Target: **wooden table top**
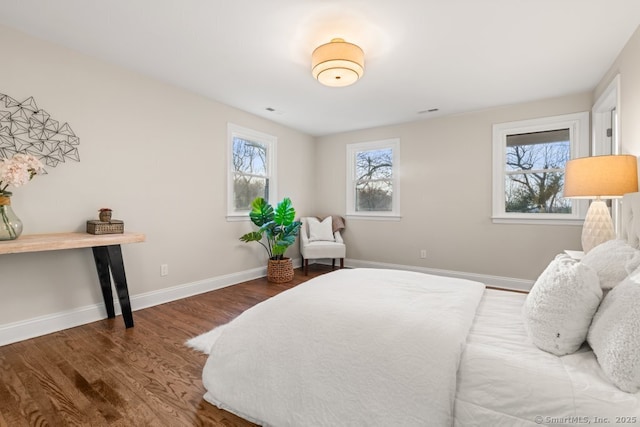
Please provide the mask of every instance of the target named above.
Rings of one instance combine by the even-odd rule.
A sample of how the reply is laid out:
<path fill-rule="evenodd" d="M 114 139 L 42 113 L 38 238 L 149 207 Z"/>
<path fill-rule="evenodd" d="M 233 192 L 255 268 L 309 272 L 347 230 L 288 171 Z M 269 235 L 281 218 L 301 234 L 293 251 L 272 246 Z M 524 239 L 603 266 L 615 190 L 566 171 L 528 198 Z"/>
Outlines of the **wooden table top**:
<path fill-rule="evenodd" d="M 21 253 L 82 248 L 144 242 L 146 237 L 143 233 L 129 232 L 114 234 L 95 235 L 81 232 L 67 232 L 65 233 L 35 234 L 31 235 L 22 235 L 15 240 L 4 241 L 0 241 L 0 254 Z"/>

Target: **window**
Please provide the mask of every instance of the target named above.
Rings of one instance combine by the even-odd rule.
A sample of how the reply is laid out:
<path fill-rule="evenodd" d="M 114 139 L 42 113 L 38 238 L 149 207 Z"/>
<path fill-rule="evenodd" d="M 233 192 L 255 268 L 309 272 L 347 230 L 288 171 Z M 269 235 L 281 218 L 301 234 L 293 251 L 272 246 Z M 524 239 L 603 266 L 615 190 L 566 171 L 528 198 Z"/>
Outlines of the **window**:
<path fill-rule="evenodd" d="M 563 198 L 564 174 L 565 165 L 568 159 L 587 156 L 589 148 L 588 130 L 589 122 L 589 112 L 499 124 L 493 126 L 494 189 L 493 200 L 493 222 L 511 222 L 534 223 L 544 221 L 548 223 L 565 224 L 577 223 L 584 218 L 585 202 Z"/>
<path fill-rule="evenodd" d="M 252 200 L 259 196 L 272 203 L 276 196 L 275 167 L 275 154 L 277 138 L 273 136 L 232 124 L 228 124 L 228 144 L 229 150 L 228 163 L 229 173 L 228 177 L 227 216 L 229 220 L 247 220 Z"/>
<path fill-rule="evenodd" d="M 399 195 L 400 191 L 398 175 L 400 139 L 391 139 L 380 141 L 352 144 L 347 145 L 347 215 L 353 217 L 387 219 L 399 219 L 400 214 L 399 205 Z"/>

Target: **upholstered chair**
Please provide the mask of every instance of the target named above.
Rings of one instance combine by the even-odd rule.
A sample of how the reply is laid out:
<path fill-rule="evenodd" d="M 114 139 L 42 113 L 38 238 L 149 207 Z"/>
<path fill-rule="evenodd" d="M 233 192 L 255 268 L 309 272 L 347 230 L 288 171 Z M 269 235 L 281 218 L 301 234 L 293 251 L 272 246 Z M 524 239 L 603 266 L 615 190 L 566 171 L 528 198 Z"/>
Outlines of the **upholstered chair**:
<path fill-rule="evenodd" d="M 332 220 L 330 216 L 321 221 L 314 217 L 302 217 L 300 220 L 302 223 L 300 230 L 300 250 L 303 262 L 304 274 L 308 276 L 308 267 L 309 259 L 332 259 L 332 269 L 335 268 L 335 260 L 340 258 L 340 268 L 344 268 L 344 259 L 346 255 L 346 247 L 339 230 L 333 231 Z"/>

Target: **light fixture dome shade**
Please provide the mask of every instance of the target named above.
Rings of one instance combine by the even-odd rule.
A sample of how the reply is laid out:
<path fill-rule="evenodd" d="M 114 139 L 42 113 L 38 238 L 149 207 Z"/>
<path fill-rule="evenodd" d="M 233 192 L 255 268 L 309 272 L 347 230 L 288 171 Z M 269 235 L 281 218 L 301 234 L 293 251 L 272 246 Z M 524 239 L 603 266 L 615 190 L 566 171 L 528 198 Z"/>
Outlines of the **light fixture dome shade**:
<path fill-rule="evenodd" d="M 331 42 L 320 46 L 313 51 L 312 56 L 312 74 L 319 82 L 325 85 L 335 87 L 341 87 L 351 85 L 364 75 L 364 52 L 360 47 L 354 44 L 346 42 L 340 38 L 333 38 Z"/>

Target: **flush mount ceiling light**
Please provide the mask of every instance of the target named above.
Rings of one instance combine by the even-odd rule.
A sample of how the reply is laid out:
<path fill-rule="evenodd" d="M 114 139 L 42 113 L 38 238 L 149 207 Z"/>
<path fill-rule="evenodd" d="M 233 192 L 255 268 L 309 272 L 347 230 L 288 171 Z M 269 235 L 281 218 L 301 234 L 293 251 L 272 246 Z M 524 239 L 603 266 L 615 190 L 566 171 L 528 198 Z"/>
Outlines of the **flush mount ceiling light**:
<path fill-rule="evenodd" d="M 364 54 L 361 48 L 354 44 L 346 42 L 340 38 L 333 38 L 331 42 L 320 46 L 313 51 L 312 56 L 312 74 L 319 82 L 327 86 L 338 87 L 348 86 L 356 82 L 364 74 Z"/>

